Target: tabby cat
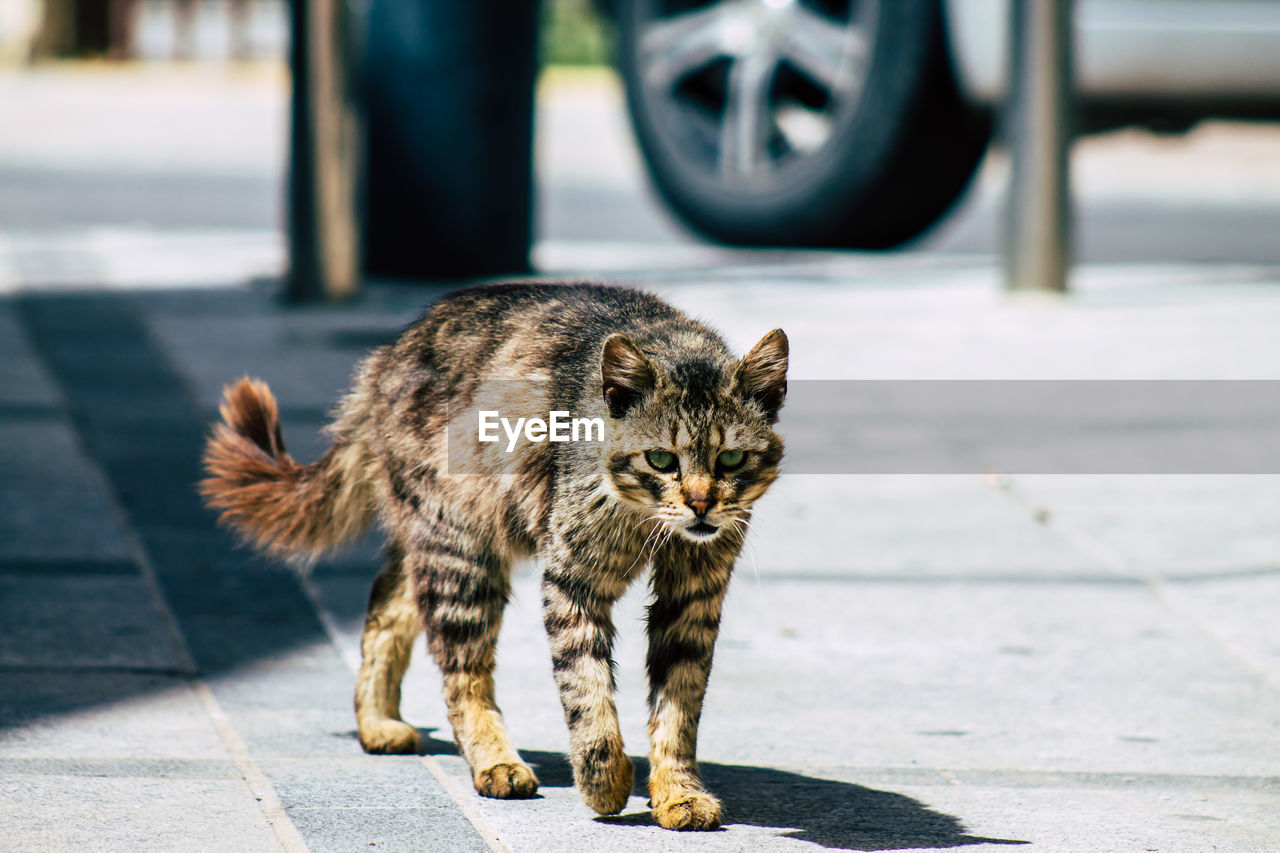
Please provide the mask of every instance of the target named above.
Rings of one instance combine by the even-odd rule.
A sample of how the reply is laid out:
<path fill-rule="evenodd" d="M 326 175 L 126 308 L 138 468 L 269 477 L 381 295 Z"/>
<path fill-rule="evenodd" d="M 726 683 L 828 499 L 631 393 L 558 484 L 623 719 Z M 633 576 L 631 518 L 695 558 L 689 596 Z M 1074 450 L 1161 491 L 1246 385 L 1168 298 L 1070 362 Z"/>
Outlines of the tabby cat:
<path fill-rule="evenodd" d="M 721 823 L 722 806 L 701 784 L 695 756 L 697 730 L 726 588 L 755 502 L 776 478 L 784 448 L 773 428 L 786 392 L 788 341 L 781 329 L 770 332 L 743 358 L 735 360 L 717 333 L 653 296 L 636 290 L 595 285 L 512 284 L 464 290 L 441 300 L 395 342 L 364 359 L 329 431 L 334 443 L 314 465 L 299 465 L 285 451 L 275 400 L 263 383 L 245 378 L 228 388 L 205 457 L 204 495 L 223 520 L 256 545 L 276 555 L 309 558 L 360 533 L 377 519 L 389 534 L 388 562 L 373 584 L 364 629 L 355 704 L 360 743 L 370 753 L 413 753 L 419 746 L 419 732 L 400 718 L 400 688 L 416 637 L 426 629 L 429 650 L 442 672 L 450 723 L 480 795 L 502 798 L 530 797 L 540 783 L 512 745 L 494 698 L 495 647 L 515 559 L 537 554 L 543 564 L 542 599 L 556 682 L 569 729 L 574 780 L 585 802 L 602 815 L 621 811 L 633 787 L 633 765 L 623 748 L 614 699 L 611 606 L 637 576 L 649 570 L 653 598 L 647 609 L 651 804 L 656 822 L 669 829 L 713 829 Z M 491 466 L 505 446 L 448 438 L 488 382 L 501 386 L 517 379 L 520 393 L 500 393 L 512 416 L 563 410 L 604 421 L 602 442 L 520 442 L 501 470 Z"/>

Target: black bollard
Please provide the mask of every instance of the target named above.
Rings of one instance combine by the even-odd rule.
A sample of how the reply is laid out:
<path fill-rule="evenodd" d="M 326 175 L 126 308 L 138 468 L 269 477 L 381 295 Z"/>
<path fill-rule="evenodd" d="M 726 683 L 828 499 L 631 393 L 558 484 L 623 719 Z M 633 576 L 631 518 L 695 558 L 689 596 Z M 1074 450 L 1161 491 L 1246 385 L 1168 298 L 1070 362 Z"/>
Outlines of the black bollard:
<path fill-rule="evenodd" d="M 363 219 L 364 270 L 370 275 L 409 279 L 466 278 L 527 273 L 532 236 L 532 124 L 539 3 L 490 0 L 369 0 L 362 85 L 367 147 L 366 198 Z"/>

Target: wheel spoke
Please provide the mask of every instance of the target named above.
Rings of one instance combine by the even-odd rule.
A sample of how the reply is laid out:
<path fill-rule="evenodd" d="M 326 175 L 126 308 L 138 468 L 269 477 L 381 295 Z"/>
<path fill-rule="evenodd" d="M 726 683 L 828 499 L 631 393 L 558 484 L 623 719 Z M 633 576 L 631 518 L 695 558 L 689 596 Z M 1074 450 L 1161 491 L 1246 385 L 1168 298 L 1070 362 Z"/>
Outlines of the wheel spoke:
<path fill-rule="evenodd" d="M 833 95 L 842 94 L 857 86 L 864 73 L 867 51 L 866 38 L 861 29 L 846 23 L 831 20 L 796 2 L 787 7 L 787 26 L 778 29 L 778 51 L 800 71 Z"/>
<path fill-rule="evenodd" d="M 691 73 L 706 66 L 718 58 L 732 53 L 734 32 L 741 27 L 738 5 L 730 2 L 717 2 L 708 6 L 660 20 L 646 26 L 639 38 L 638 44 L 647 82 L 657 88 L 670 87 Z"/>
<path fill-rule="evenodd" d="M 720 138 L 720 170 L 725 175 L 749 175 L 770 161 L 766 149 L 772 125 L 769 113 L 769 95 L 777 63 L 769 51 L 756 51 L 735 62 L 730 73 L 727 97 L 723 114 Z"/>

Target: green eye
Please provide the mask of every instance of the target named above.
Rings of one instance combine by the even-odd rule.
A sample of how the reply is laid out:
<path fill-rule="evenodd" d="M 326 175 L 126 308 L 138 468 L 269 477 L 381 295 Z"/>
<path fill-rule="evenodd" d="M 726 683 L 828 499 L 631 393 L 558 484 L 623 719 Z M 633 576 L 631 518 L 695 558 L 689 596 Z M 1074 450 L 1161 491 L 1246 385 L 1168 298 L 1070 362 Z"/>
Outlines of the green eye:
<path fill-rule="evenodd" d="M 717 461 L 721 468 L 725 470 L 732 470 L 737 468 L 743 464 L 746 455 L 744 451 L 738 450 L 725 450 L 718 454 Z"/>
<path fill-rule="evenodd" d="M 649 464 L 655 469 L 659 471 L 665 472 L 673 470 L 676 466 L 677 461 L 675 455 L 671 452 L 660 450 L 654 450 L 645 452 L 645 456 Z"/>

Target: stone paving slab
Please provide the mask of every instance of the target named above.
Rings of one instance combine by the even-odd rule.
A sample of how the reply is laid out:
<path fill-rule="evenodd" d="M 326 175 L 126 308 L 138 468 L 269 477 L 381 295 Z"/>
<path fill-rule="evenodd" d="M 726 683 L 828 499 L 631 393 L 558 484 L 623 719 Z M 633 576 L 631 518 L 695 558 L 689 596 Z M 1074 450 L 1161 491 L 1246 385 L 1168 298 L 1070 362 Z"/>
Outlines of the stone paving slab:
<path fill-rule="evenodd" d="M 349 671 L 342 665 L 331 647 L 321 641 L 314 644 L 297 644 L 286 653 L 280 653 L 238 666 L 226 673 L 210 676 L 210 684 L 222 705 L 231 713 L 247 710 L 288 712 L 292 711 L 350 707 L 354 682 Z"/>
<path fill-rule="evenodd" d="M 488 849 L 473 827 L 460 813 L 456 804 L 418 758 L 410 756 L 374 757 L 355 755 L 342 759 L 313 759 L 263 762 L 263 766 L 282 801 L 304 835 L 312 835 L 321 842 L 318 849 L 342 849 L 344 842 L 381 848 L 398 840 L 400 850 L 431 845 L 439 849 L 482 850 Z"/>
<path fill-rule="evenodd" d="M 1275 604 L 1280 601 L 1280 575 L 1268 574 L 1252 577 L 1224 578 L 1211 583 L 1201 583 L 1175 588 L 1177 602 L 1212 631 L 1214 636 L 1237 653 L 1274 686 L 1280 686 L 1280 640 L 1274 622 Z"/>
<path fill-rule="evenodd" d="M 55 408 L 61 403 L 61 398 L 45 366 L 34 356 L 26 339 L 25 332 L 12 304 L 0 302 L 0 360 L 6 368 L 0 374 L 0 405 L 9 410 L 26 407 L 37 410 Z"/>
<path fill-rule="evenodd" d="M 121 759 L 227 759 L 226 750 L 206 712 L 186 679 L 166 676 L 90 670 L 82 671 L 34 671 L 0 673 L 0 758 Z"/>
<path fill-rule="evenodd" d="M 253 708 L 238 708 L 232 715 L 237 732 L 253 755 L 263 761 L 286 759 L 306 759 L 318 761 L 362 758 L 363 754 L 356 739 L 354 714 L 350 707 L 350 699 L 354 692 L 354 675 L 336 675 L 331 677 L 334 691 L 342 693 L 343 705 L 337 706 L 279 709 Z"/>
<path fill-rule="evenodd" d="M 0 805 L 6 816 L 0 823 L 0 850 L 106 850 L 189 851 L 194 848 L 231 853 L 280 850 L 278 843 L 253 796 L 245 788 L 242 779 L 197 779 L 174 777 L 26 775 L 0 777 Z"/>
<path fill-rule="evenodd" d="M 0 666 L 54 667 L 119 667 L 165 670 L 178 670 L 183 664 L 173 647 L 166 626 L 155 614 L 151 590 L 140 577 L 27 574 L 18 577 L 0 572 L 0 623 L 6 627 L 0 635 Z"/>
<path fill-rule="evenodd" d="M 924 766 L 1269 775 L 1280 765 L 1280 745 L 1273 739 L 1278 697 L 1238 662 L 1168 613 L 1141 587 L 881 585 L 839 587 L 777 584 L 756 596 L 748 585 L 734 593 L 726 619 L 746 645 L 728 647 L 718 665 L 704 718 L 731 717 L 733 736 L 708 724 L 701 742 L 706 756 L 779 761 L 773 741 L 779 728 L 788 732 L 786 750 L 802 750 L 859 765 L 892 766 L 910 761 Z"/>
<path fill-rule="evenodd" d="M 968 835 L 1026 841 L 1026 846 L 983 844 L 964 848 L 975 853 L 993 853 L 1018 849 L 1072 853 L 1083 850 L 1111 853 L 1154 851 L 1161 853 L 1202 853 L 1214 850 L 1273 850 L 1280 828 L 1274 809 L 1275 791 L 1078 789 L 1073 787 L 985 787 L 964 783 L 926 787 L 904 786 L 896 790 L 947 814 L 964 814 Z"/>
<path fill-rule="evenodd" d="M 1012 489 L 1031 512 L 1038 508 L 1110 550 L 1129 567 L 1169 577 L 1210 577 L 1243 571 L 1280 570 L 1280 539 L 1273 521 L 1280 517 L 1280 477 L 1272 475 L 1234 476 L 1019 476 L 1011 479 Z"/>
<path fill-rule="evenodd" d="M 85 455 L 73 430 L 63 418 L 24 418 L 0 420 L 0 447 L 16 449 L 0 455 L 0 556 L 7 558 L 65 559 L 78 557 L 125 559 L 131 554 L 123 529 L 107 496 L 107 490 L 93 462 Z"/>
<path fill-rule="evenodd" d="M 355 850 L 386 850 L 398 853 L 419 853 L 424 850 L 441 850 L 482 853 L 491 849 L 471 825 L 458 816 L 457 812 L 433 809 L 387 810 L 371 807 L 344 809 L 294 809 L 289 812 L 290 818 L 306 841 L 308 850 L 338 853 Z"/>
<path fill-rule="evenodd" d="M 899 578 L 916 577 L 975 577 L 1061 580 L 1099 577 L 1107 574 L 1097 561 L 1038 524 L 1024 508 L 1015 505 L 976 476 L 806 475 L 783 475 L 759 504 L 752 520 L 753 535 L 741 564 L 743 574 L 828 575 Z"/>

